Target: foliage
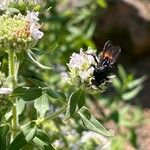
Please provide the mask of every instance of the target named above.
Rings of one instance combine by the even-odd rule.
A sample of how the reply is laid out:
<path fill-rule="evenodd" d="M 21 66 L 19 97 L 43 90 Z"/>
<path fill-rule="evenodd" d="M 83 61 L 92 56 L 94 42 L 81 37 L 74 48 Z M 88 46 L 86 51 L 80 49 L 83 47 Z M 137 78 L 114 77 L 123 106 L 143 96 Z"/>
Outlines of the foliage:
<path fill-rule="evenodd" d="M 0 49 L 1 53 L 0 58 L 1 63 L 0 94 L 0 149 L 16 150 L 23 149 L 40 149 L 44 150 L 63 149 L 81 149 L 90 150 L 96 147 L 99 149 L 103 147 L 111 144 L 114 149 L 123 146 L 117 141 L 129 140 L 133 146 L 137 146 L 135 129 L 141 121 L 141 112 L 139 108 L 129 109 L 132 107 L 125 103 L 133 98 L 139 93 L 142 88 L 141 84 L 145 80 L 145 76 L 139 79 L 133 79 L 133 76 L 126 73 L 123 67 L 119 66 L 119 77 L 114 80 L 113 85 L 116 91 L 115 96 L 113 97 L 108 96 L 102 100 L 104 106 L 110 110 L 109 114 L 103 116 L 99 121 L 91 112 L 88 105 L 95 97 L 100 99 L 100 90 L 96 89 L 99 92 L 93 93 L 89 93 L 83 88 L 76 86 L 75 84 L 71 85 L 65 81 L 69 80 L 66 63 L 69 62 L 69 58 L 73 52 L 78 51 L 81 47 L 85 48 L 90 47 L 94 48 L 96 47 L 92 39 L 96 24 L 95 20 L 98 9 L 102 9 L 106 7 L 105 0 L 91 0 L 83 1 L 75 5 L 66 9 L 66 6 L 69 5 L 69 1 L 60 2 L 57 0 L 45 0 L 45 5 L 41 5 L 37 2 L 31 4 L 26 1 L 20 0 L 17 2 L 11 3 L 2 10 L 2 17 L 5 13 L 7 16 L 3 22 L 4 26 L 0 28 L 1 34 L 6 40 L 1 43 L 4 49 Z M 115 121 L 118 131 L 116 136 L 113 131 L 106 130 L 103 125 L 111 120 Z M 11 23 L 16 27 L 15 22 L 17 17 L 21 16 L 21 22 L 19 19 L 20 28 L 25 27 L 25 29 L 18 28 L 20 37 L 16 36 L 15 40 L 12 33 L 14 28 Z M 38 13 L 33 12 L 29 13 L 29 9 L 40 10 L 40 21 L 44 24 L 39 27 L 38 20 L 39 22 Z M 25 16 L 26 10 L 26 2 L 28 7 L 28 17 Z M 31 43 L 25 41 L 29 38 L 33 39 Z M 128 135 L 121 129 L 127 129 Z M 39 29 L 40 28 L 44 31 L 44 36 Z M 84 71 L 90 67 L 85 66 Z M 21 37 L 23 41 L 18 41 Z M 29 19 L 27 23 L 25 19 Z M 34 24 L 34 28 L 30 27 Z M 12 40 L 8 39 L 12 36 Z M 15 50 L 19 48 L 19 52 Z M 18 15 L 20 12 L 23 15 Z M 14 41 L 17 41 L 14 46 Z M 15 21 L 11 22 L 14 18 Z M 7 32 L 4 31 L 5 27 Z M 29 33 L 24 35 L 25 32 Z M 9 8 L 10 6 L 15 8 Z M 5 25 L 6 20 L 7 26 Z M 38 42 L 41 37 L 42 39 Z"/>
<path fill-rule="evenodd" d="M 128 145 L 132 144 L 131 145 L 136 148 L 138 147 L 136 129 L 139 125 L 143 123 L 143 117 L 142 112 L 140 107 L 136 106 L 132 106 L 127 103 L 127 101 L 129 101 L 136 97 L 139 92 L 140 92 L 142 88 L 142 84 L 146 79 L 146 77 L 144 76 L 138 79 L 134 79 L 134 76 L 131 74 L 127 74 L 124 68 L 120 65 L 118 67 L 118 77 L 116 77 L 113 81 L 113 87 L 115 91 L 115 95 L 113 96 L 102 97 L 103 101 L 102 102 L 105 108 L 109 108 L 110 112 L 106 116 L 104 112 L 104 117 L 102 118 L 103 122 L 108 123 L 108 122 L 113 120 L 117 133 L 117 134 L 112 140 L 112 149 L 125 149 L 127 144 Z"/>

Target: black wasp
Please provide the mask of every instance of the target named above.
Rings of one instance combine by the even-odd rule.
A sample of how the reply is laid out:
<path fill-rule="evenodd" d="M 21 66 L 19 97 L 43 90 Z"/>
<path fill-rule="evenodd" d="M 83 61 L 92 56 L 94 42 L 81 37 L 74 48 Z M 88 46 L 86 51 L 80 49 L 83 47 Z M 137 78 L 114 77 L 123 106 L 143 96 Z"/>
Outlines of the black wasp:
<path fill-rule="evenodd" d="M 96 63 L 95 65 L 91 65 L 94 67 L 93 77 L 91 81 L 92 85 L 95 85 L 97 87 L 106 81 L 110 80 L 109 79 L 109 75 L 111 75 L 113 73 L 114 69 L 114 65 L 121 51 L 120 47 L 116 46 L 112 46 L 114 45 L 110 42 L 112 41 L 107 41 L 104 46 L 103 49 L 103 50 L 98 56 L 95 54 L 89 54 L 93 56 Z"/>

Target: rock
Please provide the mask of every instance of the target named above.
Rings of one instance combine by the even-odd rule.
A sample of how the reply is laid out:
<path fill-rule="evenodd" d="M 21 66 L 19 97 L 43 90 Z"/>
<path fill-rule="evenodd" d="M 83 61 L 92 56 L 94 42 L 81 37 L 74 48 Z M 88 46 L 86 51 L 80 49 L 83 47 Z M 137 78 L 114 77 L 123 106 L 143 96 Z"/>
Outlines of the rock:
<path fill-rule="evenodd" d="M 145 0 L 133 0 L 135 1 L 127 0 L 108 0 L 107 3 L 108 3 L 108 7 L 103 10 L 98 10 L 100 11 L 97 20 L 97 25 L 96 34 L 95 34 L 93 39 L 95 40 L 97 47 L 101 47 L 104 42 L 108 40 L 112 40 L 113 42 L 114 43 L 119 45 L 122 47 L 123 51 L 122 55 L 127 56 L 127 58 L 131 58 L 132 59 L 136 57 L 140 57 L 147 56 L 148 53 L 149 55 L 150 49 L 150 2 L 149 2 Z"/>

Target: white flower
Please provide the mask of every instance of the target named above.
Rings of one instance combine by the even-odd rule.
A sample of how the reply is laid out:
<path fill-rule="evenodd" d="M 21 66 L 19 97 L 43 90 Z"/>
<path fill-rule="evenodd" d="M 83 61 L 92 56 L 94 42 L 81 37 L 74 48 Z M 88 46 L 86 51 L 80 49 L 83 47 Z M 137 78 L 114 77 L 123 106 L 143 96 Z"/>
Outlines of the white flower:
<path fill-rule="evenodd" d="M 29 20 L 29 26 L 30 32 L 32 36 L 35 40 L 38 40 L 42 38 L 44 34 L 43 32 L 39 30 L 40 28 L 40 26 L 38 22 L 39 21 L 38 14 L 39 16 L 39 12 L 35 12 L 31 11 L 33 12 L 27 11 L 27 13 L 26 18 L 28 22 Z"/>
<path fill-rule="evenodd" d="M 40 31 L 38 26 L 34 24 L 31 24 L 30 28 L 30 32 L 32 36 L 35 40 L 38 40 L 42 38 L 44 34 L 44 33 Z"/>
<path fill-rule="evenodd" d="M 7 6 L 8 1 L 6 0 L 0 0 L 0 10 L 4 10 L 8 7 Z"/>
<path fill-rule="evenodd" d="M 27 11 L 27 15 L 26 18 L 29 19 L 27 20 L 31 22 L 29 23 L 38 23 L 39 19 L 38 17 L 39 13 L 40 12 L 35 12 L 31 11 L 33 12 Z"/>
<path fill-rule="evenodd" d="M 82 51 L 82 49 L 81 49 L 79 54 L 77 53 L 73 53 L 71 57 L 69 58 L 71 58 L 69 64 L 67 64 L 71 67 L 80 69 L 84 63 L 85 59 L 84 61 L 84 55 Z"/>
<path fill-rule="evenodd" d="M 92 63 L 94 64 L 95 62 L 93 56 L 87 54 L 89 53 L 87 53 L 88 51 L 87 52 L 83 52 L 82 48 L 81 50 L 80 48 L 80 53 L 79 54 L 77 53 L 73 53 L 71 57 L 69 58 L 71 58 L 70 61 L 68 65 L 71 67 L 77 68 L 80 69 L 84 69 L 82 68 L 87 69 L 86 67 L 89 66 L 89 68 Z"/>
<path fill-rule="evenodd" d="M 88 80 L 88 78 L 92 76 L 94 69 L 93 67 L 90 68 L 84 71 L 79 71 L 79 74 L 80 78 L 84 81 Z"/>
<path fill-rule="evenodd" d="M 81 144 L 85 143 L 90 140 L 94 140 L 95 141 L 97 145 L 95 149 L 96 150 L 100 150 L 98 149 L 105 150 L 110 149 L 111 140 L 110 139 L 103 136 L 97 133 L 95 133 L 91 131 L 84 131 L 82 134 L 82 136 L 80 140 Z"/>
<path fill-rule="evenodd" d="M 92 74 L 93 76 L 94 68 L 91 66 L 95 64 L 95 60 L 94 60 L 93 56 L 88 54 L 89 52 L 89 48 L 88 51 L 84 52 L 83 49 L 80 49 L 80 53 L 73 53 L 68 64 L 67 64 L 69 68 L 70 72 L 71 83 L 72 83 L 76 85 L 82 86 L 81 83 L 86 87 L 90 85 Z M 91 48 L 90 50 L 90 53 L 94 52 Z"/>
<path fill-rule="evenodd" d="M 5 95 L 10 94 L 11 94 L 13 90 L 12 88 L 0 88 L 0 94 L 7 94 Z"/>
<path fill-rule="evenodd" d="M 61 149 L 64 147 L 64 143 L 60 140 L 59 141 L 58 139 L 53 142 L 54 148 L 55 146 L 58 150 L 58 148 Z"/>

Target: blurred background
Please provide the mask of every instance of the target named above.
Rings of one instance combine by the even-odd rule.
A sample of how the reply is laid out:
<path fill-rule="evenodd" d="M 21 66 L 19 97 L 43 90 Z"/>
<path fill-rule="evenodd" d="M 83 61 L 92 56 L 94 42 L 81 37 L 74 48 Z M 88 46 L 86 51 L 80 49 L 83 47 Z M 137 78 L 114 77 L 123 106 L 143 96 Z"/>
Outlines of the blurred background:
<path fill-rule="evenodd" d="M 96 49 L 98 54 L 101 51 L 105 42 L 111 40 L 114 45 L 119 45 L 122 50 L 121 55 L 118 61 L 118 69 L 116 70 L 117 76 L 112 85 L 109 85 L 108 89 L 103 93 L 93 97 L 89 95 L 86 102 L 94 116 L 102 122 L 107 129 L 113 129 L 115 132 L 115 137 L 109 140 L 103 137 L 92 136 L 92 133 L 83 129 L 81 130 L 76 120 L 72 120 L 66 124 L 55 125 L 61 120 L 54 120 L 45 125 L 46 130 L 49 131 L 54 145 L 59 149 L 76 149 L 91 150 L 95 149 L 116 150 L 132 150 L 136 149 L 145 150 L 150 150 L 150 80 L 149 76 L 150 72 L 150 0 L 77 0 L 47 0 L 43 1 L 37 1 L 35 2 L 37 6 L 28 4 L 26 1 L 23 6 L 23 1 L 19 6 L 17 2 L 12 6 L 19 9 L 24 14 L 26 7 L 31 10 L 40 10 L 40 21 L 42 24 L 42 29 L 44 33 L 44 37 L 39 42 L 33 50 L 37 56 L 38 60 L 45 65 L 54 67 L 53 71 L 49 71 L 41 70 L 26 60 L 21 67 L 21 75 L 20 80 L 23 80 L 27 84 L 31 84 L 30 79 L 36 79 L 42 81 L 56 89 L 61 89 L 69 95 L 71 91 L 69 85 L 65 82 L 68 76 L 66 63 L 68 63 L 71 55 L 74 52 L 79 52 L 80 47 L 86 49 L 89 47 Z M 57 103 L 52 100 L 51 108 L 55 108 L 56 104 Z M 33 112 L 33 116 L 31 114 L 29 118 L 34 117 L 34 110 L 27 109 Z M 60 135 L 60 131 L 67 131 L 61 135 Z M 69 131 L 69 135 L 65 134 Z"/>

